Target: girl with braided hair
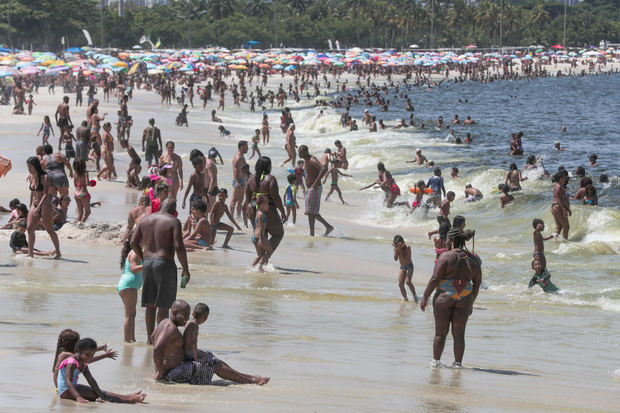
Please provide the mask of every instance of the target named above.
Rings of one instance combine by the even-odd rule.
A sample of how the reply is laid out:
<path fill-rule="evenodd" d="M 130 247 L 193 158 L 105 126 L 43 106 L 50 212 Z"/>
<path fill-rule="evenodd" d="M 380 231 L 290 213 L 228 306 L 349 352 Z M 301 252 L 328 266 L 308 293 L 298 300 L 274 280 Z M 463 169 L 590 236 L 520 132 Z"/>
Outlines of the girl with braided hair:
<path fill-rule="evenodd" d="M 56 385 L 57 381 L 59 365 L 67 358 L 74 354 L 76 346 L 80 339 L 80 335 L 77 331 L 69 329 L 64 329 L 58 336 L 57 346 L 52 371 L 54 384 Z M 97 351 L 103 351 L 104 353 L 98 356 L 93 357 L 90 363 L 107 358 L 116 359 L 117 355 L 117 352 L 107 347 L 107 344 L 97 347 Z"/>
<path fill-rule="evenodd" d="M 433 360 L 431 364 L 434 368 L 442 366 L 440 361 L 443 351 L 446 337 L 451 327 L 454 341 L 454 354 L 455 360 L 452 367 L 461 368 L 465 345 L 464 335 L 468 318 L 473 310 L 473 304 L 478 294 L 481 282 L 481 260 L 477 255 L 469 252 L 465 245 L 466 240 L 471 234 L 465 234 L 461 228 L 453 228 L 448 233 L 447 237 L 451 244 L 451 249 L 438 257 L 434 270 L 420 303 L 420 308 L 424 312 L 429 296 L 436 290 L 432 301 L 435 321 L 435 335 L 433 345 Z"/>

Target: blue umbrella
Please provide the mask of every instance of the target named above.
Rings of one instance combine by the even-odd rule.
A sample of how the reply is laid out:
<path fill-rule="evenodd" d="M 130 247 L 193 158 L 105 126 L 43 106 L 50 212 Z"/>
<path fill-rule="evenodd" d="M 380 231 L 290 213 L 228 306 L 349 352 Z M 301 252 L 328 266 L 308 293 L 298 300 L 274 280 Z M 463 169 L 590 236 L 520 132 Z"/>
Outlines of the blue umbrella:
<path fill-rule="evenodd" d="M 81 48 L 77 47 L 71 47 L 73 48 L 69 48 L 65 49 L 65 52 L 75 53 L 79 53 L 83 51 Z"/>

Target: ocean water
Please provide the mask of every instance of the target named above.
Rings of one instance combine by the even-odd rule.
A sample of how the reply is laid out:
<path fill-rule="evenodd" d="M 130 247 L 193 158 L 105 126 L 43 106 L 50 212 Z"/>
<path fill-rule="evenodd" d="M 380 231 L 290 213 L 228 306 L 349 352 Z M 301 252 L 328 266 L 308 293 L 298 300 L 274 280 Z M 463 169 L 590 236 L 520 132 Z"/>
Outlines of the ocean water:
<path fill-rule="evenodd" d="M 72 402 L 58 402 L 49 376 L 58 333 L 67 327 L 117 348 L 120 359 L 90 366 L 102 389 L 118 392 L 146 390 L 150 405 L 135 407 L 139 411 L 199 411 L 292 411 L 488 412 L 505 411 L 616 412 L 620 396 L 618 337 L 620 326 L 620 232 L 617 97 L 620 78 L 616 75 L 477 84 L 472 82 L 406 91 L 415 107 L 415 122 L 424 121 L 428 129 L 383 130 L 371 135 L 361 124 L 362 104 L 351 107 L 361 131 L 347 132 L 339 126 L 340 111 L 328 108 L 320 119 L 311 102 L 289 103 L 297 126 L 298 144 L 307 144 L 317 157 L 338 138 L 347 148 L 352 178 L 341 177 L 339 183 L 348 206 L 342 206 L 334 195 L 322 207 L 323 216 L 337 227 L 333 237 L 308 237 L 305 217 L 299 212 L 297 224 L 287 226 L 285 237 L 265 275 L 247 269 L 254 255 L 247 231 L 233 235 L 232 250 L 189 254 L 192 281 L 178 296 L 193 304 L 202 300 L 212 308 L 209 320 L 201 329 L 199 344 L 241 371 L 273 377 L 266 387 L 224 385 L 201 387 L 154 383 L 151 349 L 143 344 L 122 345 L 123 307 L 116 293 L 119 248 L 100 232 L 118 233 L 116 225 L 137 201 L 137 193 L 126 191 L 121 183 L 103 183 L 93 189 L 93 199 L 104 201 L 92 214 L 93 225 L 83 229 L 70 226 L 64 229 L 62 261 L 16 257 L 0 248 L 0 364 L 0 411 L 73 411 Z M 420 296 L 432 270 L 434 251 L 425 234 L 436 227 L 435 212 L 407 214 L 405 208 L 383 208 L 381 191 L 357 190 L 376 179 L 376 162 L 384 162 L 410 202 L 409 185 L 432 176 L 432 169 L 406 164 L 418 147 L 442 168 L 447 189 L 458 195 L 450 211 L 467 217 L 467 228 L 476 229 L 475 245 L 468 246 L 482 257 L 485 288 L 481 291 L 467 329 L 464 370 L 430 369 L 434 326 L 431 308 L 423 314 L 415 305 L 402 303 L 397 285 L 397 266 L 392 260 L 391 238 L 399 232 L 414 248 L 414 283 Z M 561 292 L 549 296 L 536 287 L 530 290 L 533 218 L 543 218 L 549 235 L 555 226 L 550 212 L 552 185 L 549 180 L 528 178 L 512 205 L 500 210 L 497 189 L 511 161 L 522 167 L 528 154 L 539 155 L 550 173 L 562 165 L 571 171 L 586 164 L 589 152 L 599 153 L 600 168 L 585 168 L 596 180 L 601 173 L 609 174 L 610 185 L 597 185 L 600 207 L 574 206 L 569 240 L 545 242 L 548 269 Z M 136 137 L 148 118 L 154 114 L 165 138 L 177 142 L 177 152 L 186 158 L 192 148 L 218 147 L 226 162 L 219 169 L 221 183 L 230 188 L 230 162 L 239 139 L 249 139 L 262 115 L 232 108 L 219 114 L 232 136 L 219 138 L 209 115 L 217 103 L 190 112 L 189 129 L 172 127 L 178 107 L 160 107 L 155 95 L 139 91 L 130 105 Z M 30 131 L 39 127 L 34 119 L 8 125 L 2 133 L 2 151 L 14 160 L 22 159 L 38 141 Z M 260 150 L 271 159 L 282 190 L 288 170 L 277 166 L 285 157 L 283 136 L 279 130 L 279 111 L 267 110 L 272 128 L 272 142 Z M 445 142 L 446 132 L 433 129 L 437 115 L 449 121 L 455 113 L 478 121 L 477 126 L 455 126 L 457 137 L 471 131 L 475 143 L 458 146 Z M 389 125 L 406 116 L 404 100 L 390 94 L 391 112 L 370 111 Z M 510 132 L 524 131 L 524 157 L 508 155 Z M 485 200 L 470 204 L 461 202 L 467 181 L 483 191 Z M 143 312 L 138 308 L 136 339 L 145 340 Z M 442 361 L 452 363 L 452 340 L 448 338 Z M 109 411 L 129 411 L 129 407 L 108 405 L 95 407 Z M 120 176 L 128 161 L 120 151 L 117 155 Z M 459 167 L 460 179 L 449 178 L 449 167 Z M 24 189 L 1 200 L 28 196 L 25 184 Z M 25 173 L 23 162 L 14 161 L 15 174 Z M 556 139 L 567 149 L 563 152 L 552 151 Z M 37 242 L 43 249 L 51 246 L 43 235 Z M 568 189 L 573 195 L 578 185 L 573 179 Z M 24 135 L 22 143 L 5 137 Z M 55 103 L 57 99 L 41 97 L 42 103 Z M 189 161 L 184 166 L 186 179 L 191 171 Z M 113 104 L 101 104 L 111 114 Z"/>

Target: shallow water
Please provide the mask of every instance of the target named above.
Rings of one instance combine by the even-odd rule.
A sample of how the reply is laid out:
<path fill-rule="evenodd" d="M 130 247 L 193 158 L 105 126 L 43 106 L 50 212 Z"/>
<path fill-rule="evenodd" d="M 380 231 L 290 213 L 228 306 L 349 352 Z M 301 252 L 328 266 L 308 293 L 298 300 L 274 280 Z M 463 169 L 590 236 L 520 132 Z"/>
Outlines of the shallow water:
<path fill-rule="evenodd" d="M 446 131 L 343 132 L 338 125 L 339 113 L 328 109 L 324 118 L 316 120 L 317 109 L 292 104 L 298 129 L 298 142 L 308 144 L 315 155 L 339 138 L 349 151 L 351 177 L 339 179 L 349 206 L 340 206 L 335 197 L 321 207 L 325 217 L 337 226 L 336 238 L 309 238 L 303 214 L 294 227 L 290 226 L 267 274 L 250 273 L 246 267 L 254 255 L 248 232 L 235 234 L 231 244 L 235 250 L 190 254 L 191 284 L 178 295 L 193 304 L 201 300 L 211 307 L 210 319 L 201 329 L 199 344 L 241 371 L 273 377 L 265 388 L 243 385 L 196 387 L 154 383 L 150 348 L 142 344 L 122 345 L 122 306 L 115 289 L 119 275 L 117 246 L 103 239 L 95 244 L 91 238 L 62 242 L 65 260 L 15 258 L 0 249 L 0 364 L 0 411 L 62 411 L 76 409 L 74 403 L 56 400 L 50 374 L 58 331 L 69 327 L 119 350 L 118 361 L 102 361 L 90 367 L 102 388 L 116 392 L 147 391 L 149 405 L 135 407 L 139 411 L 187 410 L 238 411 L 407 411 L 426 412 L 563 411 L 617 411 L 620 361 L 618 354 L 620 291 L 617 285 L 619 240 L 617 133 L 614 129 L 617 105 L 611 92 L 618 89 L 618 76 L 457 85 L 411 92 L 416 120 L 472 116 L 480 124 L 456 129 L 458 137 L 471 130 L 475 144 L 458 148 L 443 141 Z M 401 233 L 413 245 L 415 266 L 414 281 L 418 294 L 422 294 L 435 256 L 424 234 L 436 226 L 435 213 L 406 215 L 404 209 L 383 210 L 380 192 L 355 190 L 375 179 L 375 162 L 384 161 L 403 190 L 417 180 L 430 178 L 431 170 L 403 163 L 412 158 L 417 147 L 446 171 L 456 165 L 462 172 L 459 181 L 446 177 L 446 189 L 458 193 L 451 213 L 466 216 L 468 228 L 477 229 L 475 250 L 483 259 L 483 277 L 489 288 L 481 291 L 468 327 L 465 365 L 483 370 L 429 369 L 434 324 L 432 314 L 400 301 L 390 243 L 394 233 Z M 523 130 L 526 154 L 542 155 L 548 171 L 562 164 L 573 171 L 596 146 L 601 166 L 614 182 L 605 190 L 598 186 L 601 208 L 574 206 L 570 241 L 545 243 L 548 267 L 561 292 L 553 297 L 526 286 L 531 276 L 531 219 L 541 216 L 552 230 L 550 181 L 526 180 L 512 205 L 500 211 L 495 189 L 512 157 L 507 155 L 509 132 Z M 230 180 L 230 162 L 238 139 L 248 139 L 261 116 L 231 109 L 219 115 L 233 134 L 228 138 L 214 137 L 207 113 L 197 109 L 189 115 L 190 129 L 170 127 L 178 108 L 160 109 L 155 96 L 140 92 L 130 105 L 136 125 L 143 125 L 155 110 L 166 140 L 172 138 L 185 158 L 195 145 L 205 151 L 215 143 L 227 163 L 219 169 L 225 186 Z M 138 194 L 126 193 L 119 182 L 93 189 L 94 198 L 103 200 L 103 208 L 93 210 L 93 221 L 120 222 L 135 202 Z M 283 138 L 277 128 L 277 112 L 270 112 L 273 141 L 262 151 L 278 164 L 284 158 Z M 466 181 L 483 190 L 486 199 L 476 204 L 462 204 L 462 190 Z M 3 136 L 3 151 L 18 160 L 36 141 L 10 149 Z M 144 341 L 143 311 L 138 311 L 136 338 Z M 67 234 L 97 234 L 97 229 L 66 228 Z M 568 150 L 560 154 L 552 151 L 553 140 L 561 140 Z M 108 404 L 95 408 L 126 412 L 130 408 Z M 452 357 L 449 337 L 443 359 L 450 365 Z M 287 169 L 273 168 L 282 186 Z M 27 126 L 9 125 L 7 133 L 22 132 Z M 123 154 L 117 154 L 121 171 L 127 163 Z M 25 172 L 22 164 L 14 161 L 16 175 Z M 559 134 L 562 123 L 569 127 L 566 135 Z M 37 244 L 49 249 L 49 241 L 42 239 Z M 458 98 L 467 98 L 470 103 L 458 105 Z M 388 123 L 403 115 L 391 114 Z M 521 168 L 524 157 L 515 160 Z"/>

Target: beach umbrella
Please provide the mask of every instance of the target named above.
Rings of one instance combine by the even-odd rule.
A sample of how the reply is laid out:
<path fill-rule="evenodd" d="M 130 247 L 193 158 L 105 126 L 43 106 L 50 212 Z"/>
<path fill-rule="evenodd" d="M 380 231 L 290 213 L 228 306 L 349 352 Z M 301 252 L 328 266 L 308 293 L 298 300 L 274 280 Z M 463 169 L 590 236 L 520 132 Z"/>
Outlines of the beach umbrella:
<path fill-rule="evenodd" d="M 275 66 L 274 64 L 273 69 L 278 70 L 283 69 L 283 66 L 279 64 L 276 65 Z"/>
<path fill-rule="evenodd" d="M 564 49 L 564 47 L 562 45 L 558 44 L 551 46 L 552 49 Z"/>

